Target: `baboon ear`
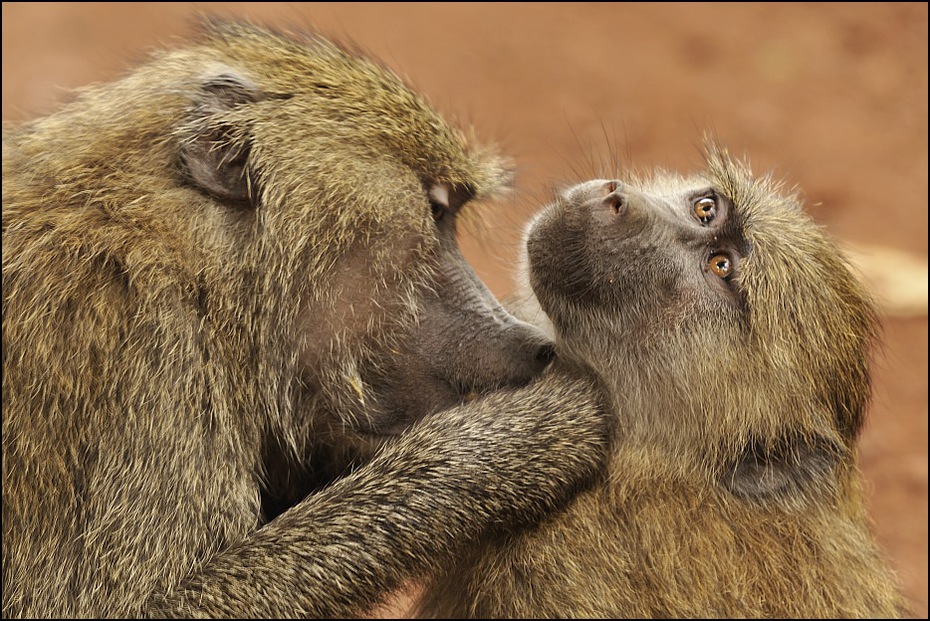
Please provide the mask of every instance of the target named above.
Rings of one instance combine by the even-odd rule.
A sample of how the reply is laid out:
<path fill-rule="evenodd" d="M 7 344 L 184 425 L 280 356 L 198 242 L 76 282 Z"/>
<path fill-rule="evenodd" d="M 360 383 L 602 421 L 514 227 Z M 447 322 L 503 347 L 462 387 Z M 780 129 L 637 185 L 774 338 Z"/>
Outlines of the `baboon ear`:
<path fill-rule="evenodd" d="M 841 449 L 835 442 L 824 437 L 809 438 L 794 434 L 786 434 L 776 441 L 748 443 L 738 458 L 722 472 L 721 482 L 730 492 L 739 497 L 758 500 L 792 497 L 818 483 L 829 482 L 831 474 L 841 457 Z"/>
<path fill-rule="evenodd" d="M 264 94 L 246 78 L 232 71 L 223 71 L 214 74 L 204 79 L 197 93 L 187 122 L 181 131 L 180 160 L 190 181 L 203 190 L 225 201 L 252 204 L 257 191 L 250 176 L 249 161 L 251 145 L 251 125 L 246 116 L 229 114 L 239 107 L 265 99 Z"/>

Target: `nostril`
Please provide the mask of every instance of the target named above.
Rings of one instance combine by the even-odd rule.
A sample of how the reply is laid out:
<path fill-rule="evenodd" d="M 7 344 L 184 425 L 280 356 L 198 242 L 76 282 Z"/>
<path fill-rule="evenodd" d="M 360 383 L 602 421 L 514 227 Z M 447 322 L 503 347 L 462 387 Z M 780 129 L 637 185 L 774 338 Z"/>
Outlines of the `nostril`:
<path fill-rule="evenodd" d="M 614 191 L 605 198 L 605 204 L 609 206 L 618 215 L 622 213 L 626 206 L 626 197 L 619 191 Z"/>
<path fill-rule="evenodd" d="M 547 344 L 540 347 L 536 354 L 536 360 L 544 365 L 548 365 L 555 357 L 555 347 L 551 344 Z"/>

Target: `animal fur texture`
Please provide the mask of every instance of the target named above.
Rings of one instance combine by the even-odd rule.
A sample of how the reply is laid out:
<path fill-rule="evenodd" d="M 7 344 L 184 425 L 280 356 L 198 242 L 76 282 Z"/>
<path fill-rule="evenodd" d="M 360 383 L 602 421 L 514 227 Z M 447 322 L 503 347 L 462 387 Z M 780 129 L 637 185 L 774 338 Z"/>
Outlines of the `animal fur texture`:
<path fill-rule="evenodd" d="M 534 381 L 551 358 L 551 345 L 538 330 L 507 315 L 467 266 L 455 246 L 455 219 L 467 201 L 492 194 L 508 178 L 499 156 L 476 146 L 390 71 L 368 58 L 317 36 L 289 37 L 251 26 L 219 24 L 185 47 L 163 53 L 119 81 L 86 89 L 53 115 L 3 130 L 3 527 L 2 604 L 3 617 L 326 617 L 359 615 L 389 591 L 451 560 L 459 548 L 495 525 L 530 523 L 560 504 L 602 464 L 606 435 L 600 397 L 591 381 L 554 368 Z"/>
<path fill-rule="evenodd" d="M 602 481 L 573 500 L 568 508 L 527 531 L 491 535 L 430 584 L 421 603 L 422 616 L 457 617 L 885 618 L 899 616 L 905 609 L 895 581 L 870 533 L 855 447 L 870 396 L 869 351 L 876 335 L 876 317 L 868 297 L 827 234 L 804 213 L 799 198 L 767 177 L 754 177 L 748 166 L 711 146 L 704 172 L 689 178 L 662 171 L 618 181 L 590 181 L 567 190 L 533 220 L 527 234 L 526 279 L 557 340 L 558 357 L 587 367 L 611 397 L 614 428 L 608 470 Z"/>

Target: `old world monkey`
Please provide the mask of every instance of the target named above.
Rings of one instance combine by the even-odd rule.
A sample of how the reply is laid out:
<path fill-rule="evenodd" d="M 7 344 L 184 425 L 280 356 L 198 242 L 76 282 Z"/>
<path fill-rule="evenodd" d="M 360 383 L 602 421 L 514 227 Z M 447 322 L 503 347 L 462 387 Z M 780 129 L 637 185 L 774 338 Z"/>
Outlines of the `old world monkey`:
<path fill-rule="evenodd" d="M 186 49 L 165 52 L 121 81 L 89 89 L 55 115 L 3 131 L 3 617 L 135 616 L 346 616 L 357 614 L 404 581 L 449 561 L 461 545 L 498 523 L 528 523 L 562 502 L 604 459 L 606 421 L 592 382 L 555 369 L 536 379 L 551 358 L 551 344 L 538 330 L 507 315 L 468 268 L 455 245 L 455 220 L 466 201 L 492 193 L 506 177 L 498 157 L 474 147 L 391 72 L 322 38 L 292 39 L 249 26 L 218 25 Z"/>
<path fill-rule="evenodd" d="M 556 336 L 559 358 L 589 369 L 608 392 L 614 416 L 611 455 L 605 478 L 530 531 L 491 537 L 434 580 L 422 598 L 421 614 L 439 617 L 773 617 L 893 617 L 904 611 L 895 582 L 868 530 L 855 446 L 870 393 L 869 350 L 877 329 L 873 308 L 834 244 L 805 214 L 797 198 L 712 146 L 706 172 L 690 178 L 664 173 L 619 181 L 589 181 L 566 191 L 532 221 L 526 238 L 527 279 Z"/>

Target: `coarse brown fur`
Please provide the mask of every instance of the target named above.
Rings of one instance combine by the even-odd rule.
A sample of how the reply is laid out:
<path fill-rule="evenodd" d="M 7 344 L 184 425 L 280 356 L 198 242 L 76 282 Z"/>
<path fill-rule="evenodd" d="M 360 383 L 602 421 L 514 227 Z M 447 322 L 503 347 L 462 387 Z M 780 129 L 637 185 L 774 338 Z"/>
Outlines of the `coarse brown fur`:
<path fill-rule="evenodd" d="M 438 617 L 652 617 L 887 618 L 904 612 L 895 581 L 870 534 L 857 463 L 856 445 L 870 393 L 869 351 L 877 331 L 872 304 L 832 241 L 803 211 L 799 199 L 767 178 L 754 178 L 748 167 L 711 146 L 706 173 L 689 178 L 663 172 L 621 181 L 593 181 L 571 188 L 537 216 L 527 234 L 528 280 L 555 333 L 559 356 L 588 366 L 609 391 L 615 416 L 612 452 L 605 481 L 575 498 L 567 509 L 526 532 L 490 537 L 428 586 L 420 613 Z"/>
<path fill-rule="evenodd" d="M 551 357 L 551 346 L 539 331 L 507 315 L 465 264 L 455 244 L 455 217 L 466 201 L 493 193 L 507 177 L 498 158 L 473 146 L 389 70 L 320 37 L 290 38 L 247 25 L 214 25 L 199 42 L 159 56 L 118 82 L 88 89 L 57 114 L 3 131 L 3 617 L 84 617 L 133 616 L 259 617 L 357 615 L 394 588 L 450 560 L 455 550 L 494 524 L 528 523 L 560 503 L 602 463 L 606 434 L 598 394 L 589 380 L 571 378 L 563 364 L 535 380 Z"/>

